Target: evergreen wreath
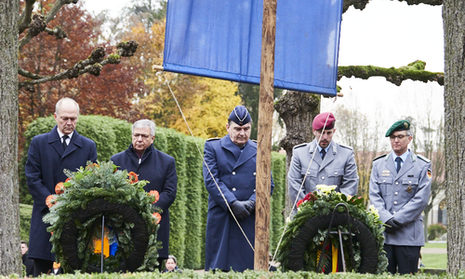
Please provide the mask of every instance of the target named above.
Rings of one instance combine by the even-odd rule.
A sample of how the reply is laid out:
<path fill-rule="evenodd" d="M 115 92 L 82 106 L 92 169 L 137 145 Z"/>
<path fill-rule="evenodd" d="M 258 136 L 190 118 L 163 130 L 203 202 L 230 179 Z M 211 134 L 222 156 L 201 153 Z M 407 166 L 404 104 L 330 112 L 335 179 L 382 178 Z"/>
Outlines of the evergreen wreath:
<path fill-rule="evenodd" d="M 295 271 L 302 270 L 328 273 L 331 269 L 331 259 L 329 250 L 331 245 L 340 250 L 338 237 L 329 237 L 329 245 L 326 241 L 328 236 L 328 226 L 333 215 L 333 210 L 336 208 L 332 223 L 332 231 L 340 229 L 343 233 L 344 256 L 347 271 L 363 273 L 381 273 L 385 271 L 388 263 L 384 249 L 384 228 L 376 209 L 372 206 L 367 210 L 361 197 L 351 197 L 335 191 L 333 186 L 317 185 L 317 191 L 308 194 L 297 203 L 297 213 L 288 225 L 278 251 L 277 259 L 281 264 L 283 271 L 291 270 Z M 346 207 L 351 216 L 345 215 Z M 336 206 L 341 203 L 345 206 Z M 353 247 L 345 247 L 351 245 Z"/>
<path fill-rule="evenodd" d="M 52 234 L 50 241 L 57 259 L 66 272 L 77 270 L 84 272 L 100 272 L 100 263 L 101 253 L 105 254 L 104 265 L 104 271 L 108 272 L 131 271 L 153 271 L 158 265 L 158 246 L 156 240 L 156 233 L 161 217 L 161 211 L 156 205 L 160 194 L 155 191 L 146 192 L 143 188 L 149 181 L 139 181 L 136 173 L 120 170 L 111 162 L 94 163 L 88 162 L 86 167 L 82 167 L 75 172 L 64 170 L 68 178 L 65 182 L 58 183 L 55 188 L 57 195 L 49 195 L 45 201 L 51 211 L 42 220 L 50 225 L 47 230 Z M 101 251 L 102 223 L 102 215 L 105 221 L 104 232 L 104 251 Z"/>

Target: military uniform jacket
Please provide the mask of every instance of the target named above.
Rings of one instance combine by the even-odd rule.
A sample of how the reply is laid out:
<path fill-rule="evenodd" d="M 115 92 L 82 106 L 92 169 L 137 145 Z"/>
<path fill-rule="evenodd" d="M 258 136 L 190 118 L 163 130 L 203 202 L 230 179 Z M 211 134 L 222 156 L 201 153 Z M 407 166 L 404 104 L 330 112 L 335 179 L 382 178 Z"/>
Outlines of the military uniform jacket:
<path fill-rule="evenodd" d="M 298 197 L 297 201 L 303 198 L 307 194 L 316 190 L 316 185 L 320 184 L 331 185 L 337 185 L 339 191 L 347 195 L 356 195 L 358 187 L 358 175 L 353 150 L 349 147 L 338 144 L 332 141 L 323 161 L 317 147 L 317 141 L 313 140 L 312 142 L 295 146 L 293 150 L 293 153 L 288 173 L 288 187 L 289 197 L 293 205 L 298 195 Z M 305 175 L 306 176 L 305 183 L 299 194 L 298 193 Z"/>
<path fill-rule="evenodd" d="M 431 166 L 430 161 L 411 152 L 397 174 L 392 151 L 390 154 L 382 156 L 374 160 L 370 180 L 369 190 L 370 202 L 379 212 L 380 220 L 384 223 L 392 218 L 402 224 L 402 228 L 392 233 L 385 233 L 385 244 L 405 246 L 424 246 L 424 236 L 423 219 L 421 214 L 427 205 L 431 192 Z"/>
<path fill-rule="evenodd" d="M 148 192 L 156 189 L 159 193 L 159 200 L 155 205 L 162 209 L 161 220 L 159 228 L 157 232 L 157 240 L 162 243 L 162 248 L 158 250 L 159 258 L 168 258 L 169 252 L 170 215 L 169 208 L 175 199 L 177 191 L 177 176 L 174 158 L 154 148 L 153 145 L 147 148 L 140 159 L 137 153 L 133 150 L 132 143 L 128 149 L 112 156 L 111 159 L 120 169 L 124 169 L 135 172 L 138 176 L 140 180 L 149 180 L 148 184 L 144 186 L 144 190 Z"/>
<path fill-rule="evenodd" d="M 257 151 L 257 146 L 255 142 L 249 140 L 242 150 L 230 140 L 227 134 L 224 138 L 208 140 L 205 144 L 204 153 L 205 162 L 209 167 L 203 166 L 203 173 L 205 185 L 209 194 L 206 236 L 206 257 L 205 270 L 216 269 L 242 271 L 246 269 L 253 269 L 254 263 L 254 254 L 230 213 L 216 185 L 215 180 L 229 205 L 236 200 L 255 200 L 256 155 Z M 255 230 L 255 213 L 239 222 L 250 241 L 254 246 Z"/>
<path fill-rule="evenodd" d="M 27 161 L 25 167 L 25 173 L 29 189 L 34 201 L 31 221 L 29 253 L 29 258 L 34 258 L 54 261 L 54 255 L 51 254 L 51 245 L 49 241 L 50 235 L 46 230 L 46 224 L 42 221 L 42 217 L 49 212 L 48 208 L 45 203 L 46 197 L 51 194 L 55 194 L 55 187 L 58 182 L 64 182 L 67 178 L 63 171 L 65 168 L 71 171 L 75 171 L 80 167 L 86 165 L 87 161 L 95 162 L 97 159 L 96 144 L 91 140 L 81 135 L 75 130 L 65 153 L 55 125 L 51 132 L 35 136 L 32 140 L 29 148 Z"/>

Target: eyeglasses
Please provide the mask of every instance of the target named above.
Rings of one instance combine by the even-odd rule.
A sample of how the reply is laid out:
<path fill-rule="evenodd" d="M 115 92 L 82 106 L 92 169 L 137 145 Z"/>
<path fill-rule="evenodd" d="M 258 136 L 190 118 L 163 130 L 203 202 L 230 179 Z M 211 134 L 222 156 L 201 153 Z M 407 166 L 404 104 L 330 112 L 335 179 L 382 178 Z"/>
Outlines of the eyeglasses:
<path fill-rule="evenodd" d="M 148 139 L 150 135 L 146 134 L 133 134 L 134 139 L 135 138 L 137 138 L 141 137 L 143 139 Z"/>
<path fill-rule="evenodd" d="M 408 136 L 409 135 L 404 135 L 400 134 L 402 135 L 392 135 L 388 136 L 390 137 L 390 140 L 395 140 L 396 138 L 400 140 L 404 139 L 403 138 Z"/>

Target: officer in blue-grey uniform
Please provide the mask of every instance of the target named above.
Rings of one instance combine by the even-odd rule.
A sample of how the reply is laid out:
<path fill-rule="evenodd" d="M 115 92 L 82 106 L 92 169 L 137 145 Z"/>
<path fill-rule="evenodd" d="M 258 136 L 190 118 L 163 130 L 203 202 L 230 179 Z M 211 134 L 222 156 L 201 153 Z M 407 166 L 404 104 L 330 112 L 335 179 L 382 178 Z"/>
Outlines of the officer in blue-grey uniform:
<path fill-rule="evenodd" d="M 358 188 L 358 179 L 357 168 L 354 155 L 352 148 L 333 142 L 332 138 L 335 132 L 335 117 L 331 112 L 317 114 L 312 123 L 312 127 L 315 138 L 312 142 L 298 145 L 294 147 L 291 162 L 288 173 L 288 193 L 292 204 L 305 197 L 305 195 L 316 190 L 316 185 L 321 184 L 337 186 L 336 190 L 347 195 L 356 195 Z M 303 179 L 306 183 L 301 187 Z"/>
<path fill-rule="evenodd" d="M 412 134 L 410 130 L 410 124 L 406 119 L 395 122 L 388 130 L 385 136 L 390 138 L 392 152 L 374 159 L 369 187 L 370 203 L 378 210 L 380 219 L 385 225 L 385 250 L 389 261 L 388 271 L 393 274 L 397 272 L 401 274 L 414 273 L 418 271 L 418 262 L 421 248 L 424 244 L 424 234 L 423 219 L 421 214 L 427 205 L 431 192 L 431 165 L 429 160 L 408 150 L 408 146 L 412 139 Z"/>
<path fill-rule="evenodd" d="M 254 253 L 228 209 L 228 204 L 250 242 L 254 246 L 255 230 L 255 184 L 257 144 L 249 139 L 251 131 L 251 118 L 245 106 L 236 106 L 229 116 L 226 128 L 228 134 L 222 138 L 212 139 L 205 141 L 204 154 L 205 163 L 203 167 L 203 173 L 205 185 L 209 193 L 206 238 L 206 256 L 205 270 L 218 269 L 225 271 L 242 271 L 254 268 Z"/>

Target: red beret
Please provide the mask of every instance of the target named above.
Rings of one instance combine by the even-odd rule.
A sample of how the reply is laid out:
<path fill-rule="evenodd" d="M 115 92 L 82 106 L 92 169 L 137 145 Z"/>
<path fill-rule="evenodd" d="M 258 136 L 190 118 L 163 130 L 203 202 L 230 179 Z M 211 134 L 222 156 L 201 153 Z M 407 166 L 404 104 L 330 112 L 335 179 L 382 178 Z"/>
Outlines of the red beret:
<path fill-rule="evenodd" d="M 312 124 L 312 128 L 315 130 L 319 130 L 323 129 L 324 126 L 325 130 L 332 129 L 334 126 L 336 120 L 333 114 L 329 112 L 325 112 L 317 115 L 314 119 Z M 325 124 L 326 122 L 326 126 Z"/>

